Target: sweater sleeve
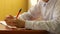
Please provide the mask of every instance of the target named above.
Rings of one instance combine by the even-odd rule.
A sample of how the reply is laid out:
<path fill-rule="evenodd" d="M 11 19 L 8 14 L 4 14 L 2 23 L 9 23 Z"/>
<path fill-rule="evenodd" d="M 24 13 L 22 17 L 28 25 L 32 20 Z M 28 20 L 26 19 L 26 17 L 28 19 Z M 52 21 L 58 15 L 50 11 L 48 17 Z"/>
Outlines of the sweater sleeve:
<path fill-rule="evenodd" d="M 40 30 L 46 30 L 51 32 L 58 33 L 60 32 L 60 7 L 59 0 L 54 10 L 53 19 L 45 21 L 44 20 L 40 21 L 29 21 L 27 20 L 25 24 L 25 28 L 27 29 Z"/>

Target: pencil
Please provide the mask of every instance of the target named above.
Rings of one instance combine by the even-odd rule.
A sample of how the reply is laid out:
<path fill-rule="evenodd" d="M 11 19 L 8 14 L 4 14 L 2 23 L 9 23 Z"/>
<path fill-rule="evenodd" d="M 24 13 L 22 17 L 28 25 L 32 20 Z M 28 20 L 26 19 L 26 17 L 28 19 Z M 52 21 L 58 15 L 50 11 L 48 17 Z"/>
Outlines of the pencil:
<path fill-rule="evenodd" d="M 20 9 L 16 17 L 16 20 L 18 18 L 19 14 L 20 14 L 22 9 Z"/>

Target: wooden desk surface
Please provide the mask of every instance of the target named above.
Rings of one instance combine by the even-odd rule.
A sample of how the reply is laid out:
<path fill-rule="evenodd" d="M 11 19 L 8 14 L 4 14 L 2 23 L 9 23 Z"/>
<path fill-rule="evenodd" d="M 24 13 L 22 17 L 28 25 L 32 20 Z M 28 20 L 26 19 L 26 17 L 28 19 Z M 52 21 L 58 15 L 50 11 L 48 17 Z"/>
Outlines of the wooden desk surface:
<path fill-rule="evenodd" d="M 49 34 L 49 32 L 43 30 L 37 31 L 39 30 L 21 30 L 15 31 L 11 30 L 13 31 L 9 30 L 0 30 L 0 34 Z"/>
<path fill-rule="evenodd" d="M 1 25 L 3 26 L 0 25 L 1 26 L 0 29 L 1 27 L 0 32 L 0 34 L 49 34 L 49 32 L 44 30 L 27 30 L 23 28 L 15 29 L 7 29 L 5 26 Z M 2 26 L 4 28 L 1 28 Z M 2 29 L 3 30 L 1 30 L 1 29 Z"/>
<path fill-rule="evenodd" d="M 23 28 L 19 28 L 21 29 L 14 29 L 10 30 L 12 29 L 0 30 L 0 34 L 49 34 L 49 32 L 44 30 L 27 30 Z"/>
<path fill-rule="evenodd" d="M 49 32 L 44 30 L 27 30 L 23 28 L 13 29 L 9 29 L 5 26 L 1 24 L 0 25 L 0 34 L 49 34 Z"/>

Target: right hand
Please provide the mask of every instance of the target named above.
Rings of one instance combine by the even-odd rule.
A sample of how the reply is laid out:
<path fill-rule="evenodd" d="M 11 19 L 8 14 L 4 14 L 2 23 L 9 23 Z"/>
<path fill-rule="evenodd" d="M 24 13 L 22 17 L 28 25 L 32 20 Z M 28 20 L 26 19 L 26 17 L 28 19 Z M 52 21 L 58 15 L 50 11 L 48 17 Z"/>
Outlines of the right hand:
<path fill-rule="evenodd" d="M 5 20 L 7 24 L 8 25 L 13 26 L 17 25 L 14 23 L 15 18 L 11 15 L 7 15 L 9 16 L 6 16 Z"/>
<path fill-rule="evenodd" d="M 11 26 L 15 26 L 19 28 L 24 27 L 25 27 L 25 21 L 20 19 L 17 19 L 10 15 L 6 17 L 5 20 L 7 24 L 7 25 Z"/>

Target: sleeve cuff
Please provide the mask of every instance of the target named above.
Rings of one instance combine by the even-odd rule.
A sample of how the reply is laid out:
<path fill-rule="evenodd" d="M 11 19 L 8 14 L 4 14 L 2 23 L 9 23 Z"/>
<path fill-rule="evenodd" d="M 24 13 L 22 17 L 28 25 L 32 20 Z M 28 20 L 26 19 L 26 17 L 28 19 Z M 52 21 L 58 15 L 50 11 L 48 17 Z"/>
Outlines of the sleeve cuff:
<path fill-rule="evenodd" d="M 33 22 L 29 21 L 26 21 L 25 26 L 26 29 L 33 29 Z"/>

